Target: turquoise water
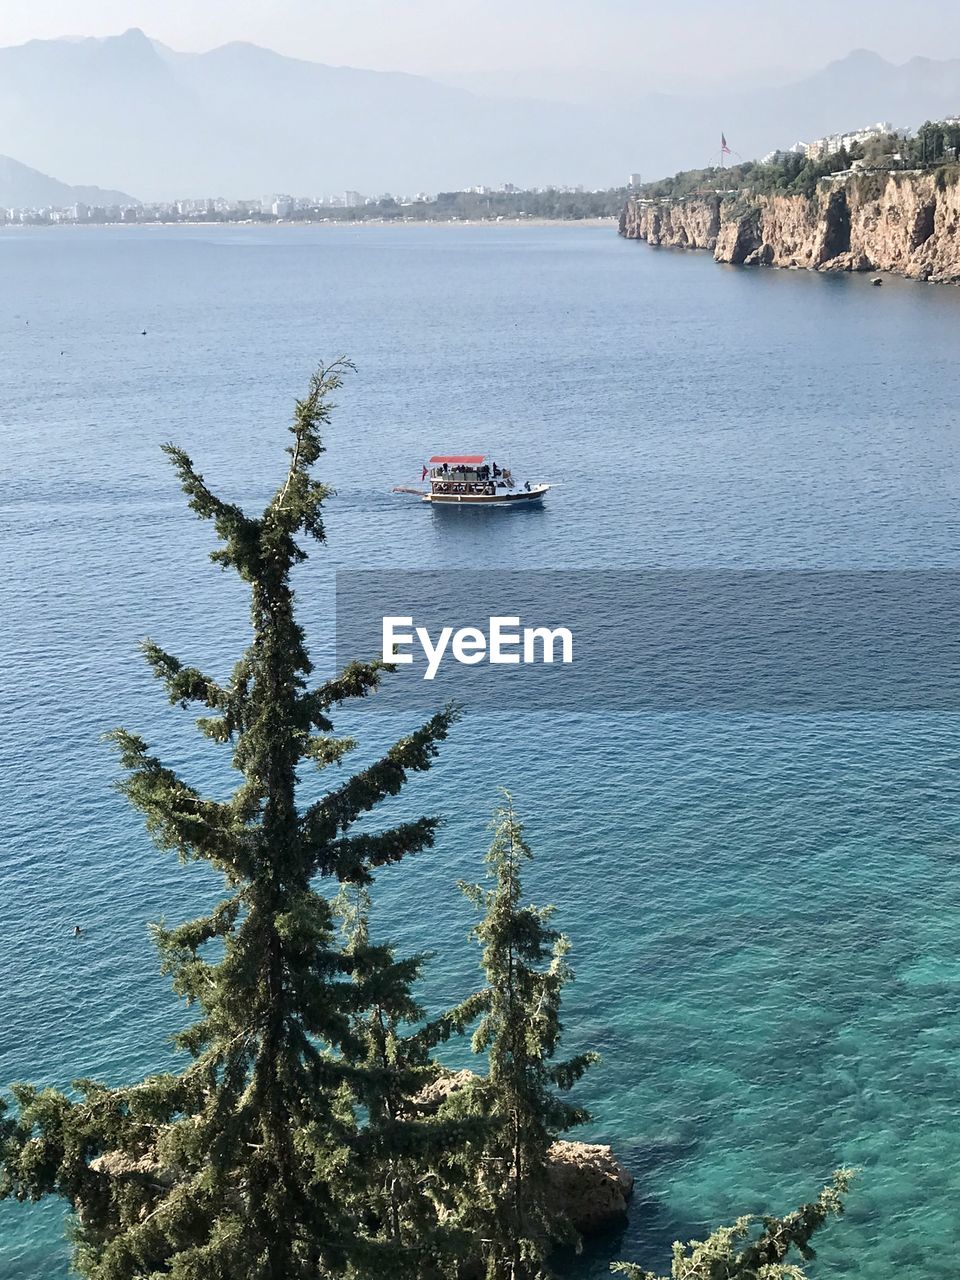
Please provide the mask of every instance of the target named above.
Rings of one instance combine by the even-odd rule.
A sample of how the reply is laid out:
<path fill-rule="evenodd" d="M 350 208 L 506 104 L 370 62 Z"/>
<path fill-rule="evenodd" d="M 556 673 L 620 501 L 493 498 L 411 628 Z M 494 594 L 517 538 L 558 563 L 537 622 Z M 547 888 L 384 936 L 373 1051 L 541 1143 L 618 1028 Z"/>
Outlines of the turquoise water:
<path fill-rule="evenodd" d="M 719 268 L 706 257 L 651 251 L 599 228 L 406 228 L 29 231 L 0 237 L 0 523 L 4 612 L 0 618 L 0 985 L 0 1080 L 133 1079 L 166 1063 L 165 1040 L 183 1017 L 157 970 L 144 922 L 192 914 L 216 892 L 209 875 L 156 852 L 110 785 L 116 770 L 98 735 L 120 722 L 143 733 L 192 778 L 220 790 L 227 782 L 220 760 L 161 699 L 135 653 L 142 634 L 222 673 L 245 640 L 245 600 L 206 558 L 210 531 L 187 514 L 157 448 L 171 437 L 187 447 L 210 480 L 239 501 L 261 501 L 278 470 L 290 404 L 317 358 L 347 351 L 358 364 L 329 437 L 330 543 L 300 575 L 305 622 L 320 665 L 332 654 L 330 578 L 333 567 L 957 567 L 959 452 L 954 384 L 960 293 L 915 284 Z M 579 975 L 567 1003 L 568 1044 L 604 1053 L 582 1090 L 596 1117 L 588 1136 L 612 1142 L 638 1177 L 628 1231 L 596 1246 L 574 1270 L 598 1277 L 616 1255 L 665 1267 L 670 1242 L 752 1209 L 792 1207 L 843 1162 L 863 1167 L 846 1220 L 823 1236 L 816 1276 L 952 1277 L 960 1131 L 956 1063 L 960 1058 L 958 719 L 949 715 L 595 715 L 467 716 L 437 762 L 389 811 L 436 810 L 448 819 L 436 851 L 382 876 L 377 916 L 404 947 L 437 951 L 425 993 L 435 1006 L 461 996 L 475 976 L 456 879 L 475 876 L 498 784 L 511 786 L 539 856 L 528 877 L 531 896 L 557 903 Z M 425 451 L 477 447 L 560 483 L 541 513 L 434 513 L 387 491 L 417 478 Z M 59 1209 L 5 1206 L 0 1213 L 0 1275 L 20 1280 L 66 1275 Z M 402 726 L 362 716 L 365 753 Z"/>

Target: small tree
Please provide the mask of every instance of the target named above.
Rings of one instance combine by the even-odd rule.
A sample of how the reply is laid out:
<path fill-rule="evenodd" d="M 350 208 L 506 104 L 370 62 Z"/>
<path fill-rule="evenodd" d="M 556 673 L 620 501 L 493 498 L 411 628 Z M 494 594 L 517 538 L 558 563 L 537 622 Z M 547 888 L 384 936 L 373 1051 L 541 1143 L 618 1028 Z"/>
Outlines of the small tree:
<path fill-rule="evenodd" d="M 438 1042 L 463 1029 L 460 1021 L 447 1015 L 435 1021 L 424 1021 L 425 1011 L 411 993 L 428 955 L 398 958 L 393 948 L 370 940 L 370 895 L 364 884 L 344 885 L 335 905 L 363 998 L 355 1015 L 355 1036 L 362 1049 L 361 1068 L 353 1083 L 354 1095 L 368 1118 L 361 1138 L 363 1178 L 357 1199 L 358 1213 L 379 1249 L 370 1251 L 373 1280 L 382 1280 L 388 1263 L 391 1277 L 458 1276 L 459 1264 L 473 1243 L 454 1212 L 457 1191 L 475 1176 L 476 1154 L 486 1128 L 482 1116 L 441 1095 L 434 1100 L 430 1088 L 442 1072 L 430 1054 Z"/>
<path fill-rule="evenodd" d="M 705 1240 L 674 1244 L 670 1280 L 805 1280 L 805 1273 L 800 1266 L 787 1260 L 792 1249 L 805 1261 L 811 1261 L 815 1255 L 809 1243 L 813 1235 L 833 1216 L 841 1216 L 844 1210 L 843 1196 L 849 1188 L 854 1173 L 848 1168 L 836 1171 L 831 1184 L 822 1189 L 816 1201 L 804 1205 L 782 1218 L 766 1217 L 759 1219 L 748 1216 L 742 1217 L 732 1226 L 716 1230 Z M 618 1262 L 610 1270 L 631 1280 L 661 1280 L 656 1274 L 645 1270 L 637 1264 Z M 759 1225 L 763 1229 L 750 1240 L 751 1233 Z"/>
<path fill-rule="evenodd" d="M 460 885 L 484 916 L 472 933 L 481 946 L 486 985 L 465 1007 L 470 1015 L 481 1014 L 471 1047 L 488 1057 L 488 1077 L 478 1084 L 490 1125 L 477 1187 L 470 1196 L 468 1215 L 474 1219 L 481 1240 L 487 1280 L 539 1280 L 549 1274 L 545 1265 L 554 1244 L 576 1240 L 573 1228 L 556 1210 L 548 1179 L 548 1152 L 557 1135 L 589 1119 L 588 1114 L 557 1095 L 572 1088 L 598 1056 L 588 1052 L 563 1061 L 554 1061 L 562 1033 L 560 1012 L 563 987 L 574 977 L 566 959 L 570 943 L 549 925 L 553 907 L 522 906 L 521 865 L 533 857 L 507 791 L 494 819 L 494 839 L 486 859 L 494 885 Z"/>
<path fill-rule="evenodd" d="M 176 992 L 200 1015 L 175 1041 L 192 1058 L 185 1068 L 118 1089 L 81 1079 L 75 1096 L 23 1086 L 13 1089 L 19 1112 L 4 1124 L 2 1195 L 25 1200 L 57 1193 L 74 1208 L 75 1267 L 92 1280 L 163 1276 L 175 1280 L 312 1280 L 341 1273 L 389 1275 L 397 1244 L 370 1215 L 363 1216 L 371 1151 L 365 1136 L 364 1101 L 407 1085 L 388 1056 L 375 1064 L 357 1033 L 357 1020 L 383 1000 L 373 994 L 380 978 L 392 985 L 391 1002 L 399 1013 L 412 1009 L 407 986 L 415 970 L 393 966 L 384 955 L 342 949 L 330 900 L 317 887 L 318 878 L 368 884 L 374 868 L 431 846 L 438 821 L 427 817 L 378 833 L 354 833 L 354 824 L 385 797 L 399 792 L 411 771 L 427 769 L 451 724 L 452 712 L 442 711 L 370 765 L 305 808 L 297 805 L 300 769 L 338 764 L 353 744 L 333 734 L 330 710 L 377 687 L 381 666 L 355 664 L 331 681 L 310 685 L 311 666 L 295 613 L 290 571 L 306 557 L 297 535 L 324 541 L 322 506 L 330 491 L 311 474 L 323 450 L 320 433 L 348 363 L 342 359 L 319 369 L 295 411 L 287 476 L 259 517 L 215 496 L 183 450 L 165 446 L 194 512 L 213 523 L 221 545 L 211 558 L 236 572 L 251 590 L 252 642 L 223 684 L 147 642 L 145 656 L 174 704 L 205 707 L 198 729 L 215 743 L 231 743 L 240 784 L 227 802 L 206 798 L 153 755 L 140 737 L 121 729 L 114 736 L 127 775 L 121 789 L 144 816 L 155 841 L 185 861 L 204 860 L 223 875 L 227 894 L 211 913 L 174 928 L 156 927 L 155 938 Z"/>

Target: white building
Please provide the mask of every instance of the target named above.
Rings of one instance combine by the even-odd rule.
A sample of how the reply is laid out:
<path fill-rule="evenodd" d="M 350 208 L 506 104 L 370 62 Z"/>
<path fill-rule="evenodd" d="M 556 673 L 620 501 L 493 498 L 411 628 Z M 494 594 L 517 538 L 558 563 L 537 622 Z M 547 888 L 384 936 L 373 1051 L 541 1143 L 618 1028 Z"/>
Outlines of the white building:
<path fill-rule="evenodd" d="M 851 146 L 864 144 L 872 139 L 900 132 L 889 122 L 878 122 L 859 129 L 827 136 L 805 145 L 805 153 L 808 159 L 818 160 L 834 155 L 842 149 L 848 150 Z"/>
<path fill-rule="evenodd" d="M 364 205 L 364 198 L 359 192 L 349 190 L 344 193 L 343 205 L 347 208 L 356 208 Z"/>
<path fill-rule="evenodd" d="M 802 142 L 798 142 L 788 149 L 778 148 L 761 157 L 759 163 L 764 164 L 777 164 L 782 163 L 792 155 L 806 155 L 808 145 Z"/>

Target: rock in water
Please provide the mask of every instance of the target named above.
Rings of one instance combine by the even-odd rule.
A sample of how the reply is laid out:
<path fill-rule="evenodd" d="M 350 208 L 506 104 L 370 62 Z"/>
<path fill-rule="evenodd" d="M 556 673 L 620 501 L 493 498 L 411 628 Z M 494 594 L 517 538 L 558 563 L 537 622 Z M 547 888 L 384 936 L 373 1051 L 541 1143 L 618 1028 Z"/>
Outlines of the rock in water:
<path fill-rule="evenodd" d="M 554 1143 L 548 1151 L 549 1178 L 557 1198 L 557 1208 L 580 1233 L 587 1235 L 621 1223 L 626 1216 L 627 1204 L 634 1189 L 634 1178 L 618 1161 L 610 1146 L 561 1140 Z M 476 1075 L 467 1069 L 456 1072 L 444 1071 L 420 1093 L 416 1102 L 417 1111 L 432 1115 L 451 1095 L 477 1081 Z"/>
<path fill-rule="evenodd" d="M 478 1079 L 474 1072 L 465 1069 L 457 1072 L 443 1071 L 430 1083 L 425 1086 L 416 1097 L 415 1103 L 416 1111 L 426 1115 L 432 1115 L 453 1095 Z"/>
<path fill-rule="evenodd" d="M 634 1187 L 634 1177 L 622 1167 L 609 1146 L 559 1140 L 551 1146 L 549 1177 L 558 1199 L 558 1208 L 582 1234 L 589 1234 L 620 1223 L 626 1215 L 628 1202 Z"/>

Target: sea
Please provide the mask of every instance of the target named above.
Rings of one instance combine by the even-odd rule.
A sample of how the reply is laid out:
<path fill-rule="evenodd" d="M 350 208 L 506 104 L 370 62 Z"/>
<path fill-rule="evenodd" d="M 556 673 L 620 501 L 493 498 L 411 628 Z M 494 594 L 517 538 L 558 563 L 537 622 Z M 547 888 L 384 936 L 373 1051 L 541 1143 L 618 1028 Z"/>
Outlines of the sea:
<path fill-rule="evenodd" d="M 224 499 L 257 508 L 283 475 L 293 407 L 318 362 L 345 354 L 357 365 L 338 395 L 319 471 L 337 491 L 326 506 L 327 540 L 296 573 L 302 620 L 320 679 L 333 668 L 333 575 L 343 568 L 440 571 L 953 570 L 960 567 L 960 415 L 956 392 L 960 290 L 894 279 L 744 269 L 620 239 L 612 226 L 340 226 L 11 229 L 0 236 L 0 1081 L 65 1086 L 80 1076 L 121 1084 L 175 1064 L 168 1038 L 190 1018 L 160 973 L 147 925 L 190 918 L 217 900 L 217 877 L 156 848 L 114 785 L 118 763 L 102 735 L 122 724 L 196 784 L 225 795 L 231 780 L 223 753 L 193 730 L 191 713 L 169 705 L 137 653 L 143 636 L 223 677 L 249 637 L 243 584 L 209 561 L 214 531 L 188 511 L 160 444 L 178 442 Z M 444 818 L 436 848 L 382 874 L 376 888 L 374 930 L 406 952 L 430 951 L 420 994 L 432 1011 L 453 1004 L 479 981 L 472 911 L 456 882 L 478 879 L 501 786 L 509 788 L 535 854 L 524 883 L 530 901 L 554 904 L 577 973 L 564 998 L 565 1049 L 603 1054 L 576 1092 L 593 1117 L 577 1137 L 610 1144 L 637 1179 L 628 1223 L 563 1263 L 563 1275 L 592 1280 L 621 1258 L 667 1273 L 671 1246 L 749 1213 L 785 1211 L 814 1196 L 838 1165 L 859 1169 L 845 1215 L 817 1238 L 816 1278 L 944 1280 L 955 1275 L 960 1174 L 960 718 L 948 709 L 728 710 L 511 709 L 509 700 L 465 712 L 430 770 L 384 807 L 383 821 L 428 811 Z M 517 477 L 554 483 L 540 511 L 439 511 L 391 489 L 417 483 L 429 453 L 479 451 L 508 462 Z M 7 1280 L 63 1280 L 70 1260 L 61 1205 L 0 1204 L 0 1274 Z M 417 723 L 408 713 L 343 710 L 361 762 Z M 304 778 L 307 798 L 332 779 Z"/>

